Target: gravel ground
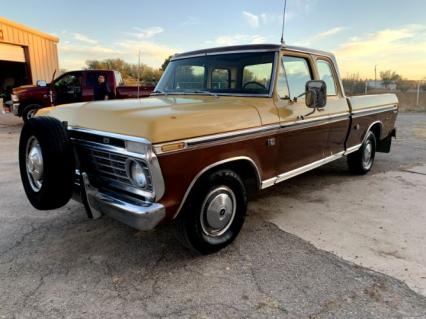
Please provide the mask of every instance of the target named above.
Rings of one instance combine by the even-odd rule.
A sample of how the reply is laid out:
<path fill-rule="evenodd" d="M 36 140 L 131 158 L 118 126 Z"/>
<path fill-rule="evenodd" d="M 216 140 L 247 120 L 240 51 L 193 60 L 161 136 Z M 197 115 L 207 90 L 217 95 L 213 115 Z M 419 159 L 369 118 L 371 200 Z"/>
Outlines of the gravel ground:
<path fill-rule="evenodd" d="M 30 206 L 23 192 L 17 167 L 17 149 L 20 121 L 9 115 L 0 115 L 0 195 L 0 312 L 0 318 L 79 318 L 83 317 L 98 318 L 154 317 L 187 318 L 387 318 L 426 318 L 426 298 L 414 292 L 404 283 L 391 277 L 348 262 L 331 253 L 321 250 L 304 240 L 280 229 L 266 220 L 263 213 L 256 208 L 258 201 L 285 190 L 285 183 L 257 196 L 250 206 L 247 222 L 235 243 L 217 254 L 203 257 L 193 255 L 176 243 L 169 225 L 150 232 L 139 232 L 108 218 L 93 221 L 87 219 L 81 205 L 71 202 L 60 210 L 48 212 L 37 211 Z M 388 170 L 401 166 L 401 162 L 415 163 L 424 161 L 425 153 L 417 153 L 416 139 L 408 139 L 403 142 L 411 144 L 414 151 L 402 154 L 397 146 L 395 154 L 380 165 L 381 169 Z M 329 165 L 303 178 L 322 178 L 324 182 L 348 178 L 343 174 L 331 174 Z M 410 125 L 413 116 L 401 114 L 399 126 Z"/>

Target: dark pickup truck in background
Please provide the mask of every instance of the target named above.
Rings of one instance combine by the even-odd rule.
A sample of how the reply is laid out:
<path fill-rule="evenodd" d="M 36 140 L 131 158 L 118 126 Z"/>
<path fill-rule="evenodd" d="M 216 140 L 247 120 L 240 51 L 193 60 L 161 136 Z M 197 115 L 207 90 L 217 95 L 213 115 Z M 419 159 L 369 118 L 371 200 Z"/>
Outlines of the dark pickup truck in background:
<path fill-rule="evenodd" d="M 16 116 L 20 116 L 25 121 L 33 116 L 38 109 L 62 104 L 66 104 L 93 100 L 93 92 L 99 75 L 104 75 L 111 91 L 110 99 L 122 99 L 144 97 L 149 96 L 153 90 L 155 86 L 124 86 L 121 74 L 117 71 L 107 70 L 81 70 L 64 73 L 49 84 L 44 81 L 38 81 L 36 85 L 27 85 L 14 88 L 11 95 L 11 100 L 5 107 L 6 111 L 12 111 Z"/>

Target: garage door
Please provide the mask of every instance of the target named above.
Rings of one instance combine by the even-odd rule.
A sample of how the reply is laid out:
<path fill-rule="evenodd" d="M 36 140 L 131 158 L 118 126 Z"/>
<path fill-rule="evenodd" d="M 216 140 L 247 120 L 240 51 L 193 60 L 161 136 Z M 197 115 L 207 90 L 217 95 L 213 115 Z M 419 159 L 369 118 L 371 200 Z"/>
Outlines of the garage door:
<path fill-rule="evenodd" d="M 12 45 L 0 43 L 0 60 L 6 61 L 17 62 L 26 62 L 25 58 L 24 47 Z"/>

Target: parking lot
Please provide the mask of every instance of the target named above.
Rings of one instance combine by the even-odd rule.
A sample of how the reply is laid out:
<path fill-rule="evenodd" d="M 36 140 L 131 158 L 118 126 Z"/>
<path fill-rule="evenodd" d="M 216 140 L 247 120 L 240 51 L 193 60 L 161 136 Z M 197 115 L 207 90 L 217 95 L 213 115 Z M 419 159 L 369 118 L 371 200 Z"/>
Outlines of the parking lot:
<path fill-rule="evenodd" d="M 426 113 L 400 114 L 398 121 L 398 137 L 391 154 L 378 154 L 374 170 L 368 176 L 356 177 L 347 174 L 344 160 L 336 162 L 262 192 L 251 199 L 247 221 L 235 243 L 219 253 L 208 256 L 194 256 L 180 245 L 173 236 L 171 226 L 165 226 L 150 232 L 138 232 L 111 219 L 88 220 L 80 203 L 71 202 L 60 210 L 41 212 L 31 207 L 23 191 L 18 170 L 17 151 L 21 120 L 9 115 L 0 115 L 0 318 L 22 318 L 31 317 L 56 318 L 67 317 L 112 318 L 135 317 L 242 318 L 426 318 L 426 205 L 424 199 L 426 185 Z"/>

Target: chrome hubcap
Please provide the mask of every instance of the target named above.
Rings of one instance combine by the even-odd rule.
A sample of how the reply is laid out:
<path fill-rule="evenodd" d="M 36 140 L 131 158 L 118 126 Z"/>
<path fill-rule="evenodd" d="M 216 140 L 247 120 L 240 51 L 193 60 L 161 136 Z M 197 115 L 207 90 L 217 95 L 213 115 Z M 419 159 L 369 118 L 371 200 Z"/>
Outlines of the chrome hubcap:
<path fill-rule="evenodd" d="M 207 235 L 215 237 L 220 236 L 228 230 L 234 219 L 236 211 L 236 198 L 234 192 L 229 187 L 221 186 L 211 191 L 207 196 L 203 203 L 200 219 L 203 232 Z"/>
<path fill-rule="evenodd" d="M 29 111 L 28 111 L 27 115 L 27 119 L 33 118 L 36 112 L 36 109 L 34 109 Z"/>
<path fill-rule="evenodd" d="M 33 136 L 27 141 L 26 154 L 26 172 L 31 186 L 34 191 L 37 192 L 41 189 L 43 180 L 43 174 L 44 170 L 42 153 L 40 145 L 37 139 Z"/>
<path fill-rule="evenodd" d="M 363 165 L 365 169 L 369 169 L 372 164 L 373 160 L 373 146 L 371 142 L 372 141 L 368 141 L 364 148 L 364 151 L 362 157 Z"/>

